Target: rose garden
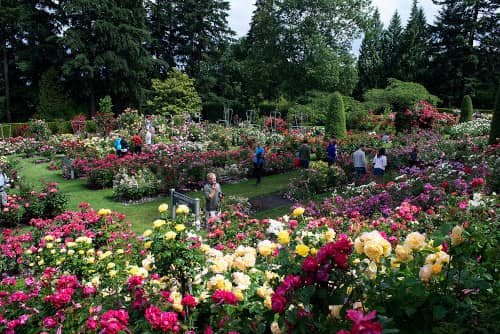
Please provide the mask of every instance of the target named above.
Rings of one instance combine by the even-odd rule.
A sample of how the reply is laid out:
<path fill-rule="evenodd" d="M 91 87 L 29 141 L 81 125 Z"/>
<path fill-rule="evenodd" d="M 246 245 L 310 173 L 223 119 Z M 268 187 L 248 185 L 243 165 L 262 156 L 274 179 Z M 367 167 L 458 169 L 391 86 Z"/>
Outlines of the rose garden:
<path fill-rule="evenodd" d="M 159 116 L 144 117 L 134 110 L 126 110 L 117 119 L 95 120 L 95 132 L 50 135 L 46 122 L 33 119 L 19 136 L 4 139 L 1 146 L 2 161 L 12 179 L 7 202 L 0 215 L 2 225 L 1 250 L 0 326 L 5 333 L 287 333 L 323 333 L 438 332 L 465 331 L 490 332 L 497 329 L 499 205 L 499 145 L 488 145 L 490 116 L 476 113 L 472 121 L 458 123 L 458 114 L 442 114 L 429 104 L 425 112 L 418 112 L 418 104 L 409 119 L 412 129 L 391 135 L 387 144 L 374 132 L 355 130 L 339 141 L 339 159 L 333 167 L 326 166 L 324 129 L 320 127 L 287 128 L 285 119 L 281 128 L 272 128 L 268 118 L 252 126 L 245 123 L 234 125 L 169 120 Z M 242 196 L 227 196 L 220 218 L 210 220 L 208 226 L 197 225 L 188 207 L 178 205 L 176 219 L 170 217 L 165 195 L 170 187 L 186 192 L 200 190 L 208 171 L 216 172 L 224 187 L 237 187 L 251 176 L 252 147 L 259 140 L 267 149 L 264 184 L 280 174 L 287 175 L 284 194 L 293 204 L 274 216 L 255 218 L 249 199 L 252 189 Z M 367 155 L 372 157 L 371 149 L 386 145 L 390 162 L 387 175 L 376 183 L 370 174 L 360 182 L 353 183 L 352 153 L 361 141 L 368 146 Z M 139 217 L 131 221 L 122 213 L 84 203 L 68 208 L 68 196 L 77 202 L 82 193 L 98 193 L 111 188 L 113 200 L 137 209 L 149 202 L 156 203 L 144 222 Z M 117 132 L 128 138 L 144 127 L 144 121 L 156 127 L 155 142 L 138 153 L 117 157 L 111 144 Z M 294 168 L 294 152 L 306 136 L 315 155 L 309 169 Z M 31 176 L 24 172 L 33 166 L 45 172 L 42 185 L 27 182 Z M 418 145 L 420 164 L 407 166 L 412 146 Z M 60 189 L 77 182 L 82 187 L 71 194 Z M 375 116 L 367 121 L 373 129 L 381 123 Z M 383 121 L 388 132 L 394 124 Z M 62 157 L 70 161 L 69 165 L 60 164 Z M 70 168 L 75 179 L 68 177 Z"/>
<path fill-rule="evenodd" d="M 441 334 L 498 333 L 500 325 L 500 8 L 499 0 L 143 0 L 44 0 L 24 1 L 0 0 L 0 332 L 8 334 L 270 334 Z"/>

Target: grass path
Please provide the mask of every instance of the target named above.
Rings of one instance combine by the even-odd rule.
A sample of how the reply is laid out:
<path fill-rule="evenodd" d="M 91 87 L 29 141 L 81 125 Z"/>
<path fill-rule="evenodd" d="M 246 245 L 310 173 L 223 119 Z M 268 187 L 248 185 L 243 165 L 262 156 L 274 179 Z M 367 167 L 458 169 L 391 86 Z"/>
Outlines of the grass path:
<path fill-rule="evenodd" d="M 85 202 L 89 203 L 91 207 L 97 210 L 101 208 L 105 208 L 125 214 L 127 218 L 132 224 L 134 230 L 140 233 L 151 226 L 152 221 L 158 218 L 157 207 L 163 203 L 170 203 L 170 198 L 166 197 L 161 197 L 145 203 L 137 204 L 126 204 L 114 201 L 112 196 L 113 192 L 112 189 L 94 190 L 87 189 L 85 185 L 86 181 L 81 179 L 73 180 L 67 180 L 61 177 L 61 170 L 55 171 L 51 171 L 47 168 L 50 163 L 43 163 L 37 164 L 33 163 L 33 159 L 23 159 L 20 159 L 18 167 L 20 177 L 33 186 L 33 189 L 40 189 L 41 184 L 48 182 L 58 182 L 59 188 L 68 198 L 67 210 L 77 210 L 80 203 Z M 286 191 L 291 178 L 297 174 L 297 170 L 286 173 L 263 177 L 262 182 L 259 186 L 255 186 L 255 180 L 253 179 L 236 184 L 223 185 L 223 191 L 226 196 L 241 196 L 250 198 L 268 194 L 282 193 Z M 258 218 L 271 217 L 275 217 L 289 212 L 289 207 L 283 206 L 259 213 L 253 216 Z M 190 196 L 199 198 L 203 201 L 203 193 L 200 191 L 187 194 Z"/>

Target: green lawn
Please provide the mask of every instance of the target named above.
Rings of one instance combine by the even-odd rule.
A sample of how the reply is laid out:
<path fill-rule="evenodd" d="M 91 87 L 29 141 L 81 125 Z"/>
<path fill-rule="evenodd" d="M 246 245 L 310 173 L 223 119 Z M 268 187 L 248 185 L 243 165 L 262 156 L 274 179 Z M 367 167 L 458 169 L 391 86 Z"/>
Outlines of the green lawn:
<path fill-rule="evenodd" d="M 125 214 L 127 218 L 132 224 L 134 231 L 141 232 L 150 227 L 152 222 L 158 218 L 157 207 L 163 203 L 170 204 L 170 198 L 166 197 L 162 197 L 142 204 L 125 204 L 113 200 L 112 195 L 112 189 L 94 190 L 87 189 L 85 180 L 80 179 L 74 180 L 67 180 L 61 177 L 61 170 L 55 171 L 51 171 L 47 169 L 49 163 L 33 164 L 34 159 L 20 159 L 18 167 L 20 177 L 29 183 L 33 185 L 34 189 L 39 189 L 42 183 L 58 181 L 60 190 L 68 196 L 68 210 L 77 210 L 80 203 L 85 202 L 89 203 L 91 207 L 97 210 L 104 208 Z M 255 180 L 251 179 L 247 181 L 236 184 L 223 185 L 223 192 L 228 196 L 241 196 L 250 198 L 267 194 L 282 193 L 286 191 L 290 180 L 298 172 L 294 171 L 282 174 L 263 177 L 261 184 L 255 187 Z M 271 217 L 276 217 L 289 212 L 289 206 L 283 206 L 254 215 L 258 218 Z M 203 201 L 203 195 L 201 191 L 187 194 L 193 197 L 198 197 Z"/>

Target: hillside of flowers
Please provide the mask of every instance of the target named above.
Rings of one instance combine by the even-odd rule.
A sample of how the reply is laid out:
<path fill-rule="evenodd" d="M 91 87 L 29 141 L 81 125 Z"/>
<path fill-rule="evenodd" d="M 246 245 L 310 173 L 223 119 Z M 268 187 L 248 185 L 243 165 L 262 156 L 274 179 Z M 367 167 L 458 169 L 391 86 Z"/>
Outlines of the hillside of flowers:
<path fill-rule="evenodd" d="M 197 229 L 187 207 L 177 207 L 177 220 L 169 220 L 167 204 L 158 206 L 158 217 L 142 235 L 136 235 L 123 215 L 106 209 L 95 210 L 82 202 L 78 211 L 67 211 L 50 218 L 31 218 L 30 228 L 2 230 L 1 245 L 0 327 L 4 333 L 363 333 L 401 332 L 405 333 L 494 332 L 499 326 L 495 307 L 499 302 L 499 228 L 498 173 L 495 169 L 500 151 L 498 146 L 486 146 L 486 137 L 445 138 L 433 131 L 393 138 L 391 157 L 399 176 L 386 183 L 367 182 L 358 186 L 347 183 L 319 202 L 297 202 L 287 216 L 258 220 L 231 207 L 217 220 L 211 220 L 207 228 Z M 403 162 L 410 143 L 420 143 L 422 163 L 409 168 Z M 349 157 L 345 153 L 337 168 L 348 175 Z M 56 185 L 51 185 L 44 197 L 58 193 Z M 155 156 L 154 149 L 143 163 Z"/>

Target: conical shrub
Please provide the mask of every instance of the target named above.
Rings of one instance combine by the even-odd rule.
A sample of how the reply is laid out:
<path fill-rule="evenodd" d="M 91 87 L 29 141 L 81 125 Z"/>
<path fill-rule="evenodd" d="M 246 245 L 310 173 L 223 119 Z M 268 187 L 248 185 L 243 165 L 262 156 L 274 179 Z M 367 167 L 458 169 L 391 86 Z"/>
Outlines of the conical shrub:
<path fill-rule="evenodd" d="M 328 138 L 345 138 L 347 134 L 346 127 L 346 118 L 343 100 L 341 94 L 337 92 L 335 92 L 330 99 L 329 103 L 328 108 L 327 116 L 325 124 L 325 133 Z"/>
<path fill-rule="evenodd" d="M 489 145 L 493 144 L 500 143 L 500 87 L 499 85 L 496 95 L 494 108 L 493 113 L 493 117 L 491 125 L 490 133 L 489 138 Z"/>
<path fill-rule="evenodd" d="M 466 94 L 463 98 L 461 106 L 460 123 L 465 122 L 472 121 L 473 109 L 472 100 L 470 96 Z"/>

